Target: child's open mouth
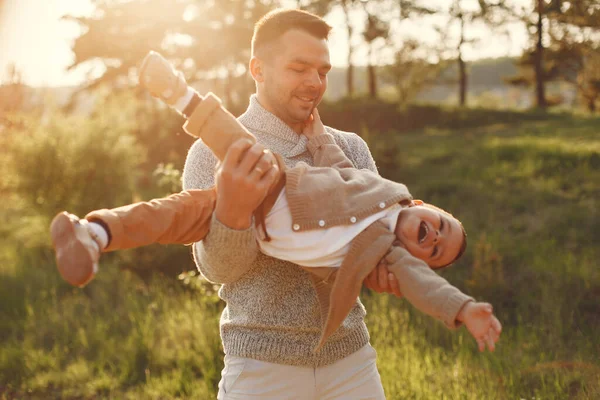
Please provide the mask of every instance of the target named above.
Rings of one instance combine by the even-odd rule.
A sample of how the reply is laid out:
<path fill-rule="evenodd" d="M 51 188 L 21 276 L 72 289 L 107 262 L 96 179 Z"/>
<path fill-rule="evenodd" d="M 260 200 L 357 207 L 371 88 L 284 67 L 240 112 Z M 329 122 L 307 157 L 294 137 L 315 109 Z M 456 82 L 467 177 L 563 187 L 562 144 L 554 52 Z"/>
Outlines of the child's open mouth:
<path fill-rule="evenodd" d="M 420 224 L 419 230 L 418 233 L 418 241 L 420 245 L 423 241 L 424 241 L 427 236 L 428 232 L 428 227 L 427 225 L 423 220 Z"/>

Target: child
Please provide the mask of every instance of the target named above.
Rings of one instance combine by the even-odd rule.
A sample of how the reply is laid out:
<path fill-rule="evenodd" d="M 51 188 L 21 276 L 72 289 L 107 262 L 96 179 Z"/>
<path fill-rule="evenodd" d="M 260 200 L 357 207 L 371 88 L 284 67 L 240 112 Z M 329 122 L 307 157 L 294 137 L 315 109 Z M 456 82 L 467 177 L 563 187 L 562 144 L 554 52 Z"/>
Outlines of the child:
<path fill-rule="evenodd" d="M 317 350 L 344 320 L 359 293 L 362 282 L 369 272 L 383 259 L 389 264 L 388 269 L 397 277 L 402 292 L 414 306 L 454 327 L 464 322 L 482 350 L 487 346 L 492 351 L 502 329 L 489 304 L 477 303 L 450 285 L 429 268 L 449 265 L 461 255 L 466 245 L 465 234 L 460 222 L 444 211 L 413 200 L 405 186 L 384 179 L 370 171 L 357 171 L 323 127 L 316 109 L 304 132 L 309 139 L 307 148 L 313 155 L 315 168 L 302 163 L 284 172 L 276 163 L 267 164 L 268 171 L 259 171 L 262 175 L 278 174 L 278 179 L 256 215 L 258 244 L 265 254 L 297 263 L 310 273 L 321 304 L 324 328 Z M 65 213 L 57 215 L 51 228 L 59 269 L 65 280 L 77 285 L 85 285 L 95 274 L 100 252 L 155 243 L 187 243 L 199 241 L 206 235 L 215 201 L 215 190 L 189 191 L 147 203 L 140 203 L 111 210 L 101 210 L 89 213 L 84 221 Z M 222 108 L 214 96 L 194 100 L 197 104 L 189 111 L 185 101 L 177 104 L 180 97 L 195 98 L 181 92 L 177 98 L 161 96 L 172 106 L 190 116 L 185 126 L 188 132 L 202 138 L 222 161 L 230 145 L 240 137 L 249 137 L 246 147 L 251 145 L 253 137 L 235 119 Z M 326 207 L 323 200 L 332 205 Z"/>

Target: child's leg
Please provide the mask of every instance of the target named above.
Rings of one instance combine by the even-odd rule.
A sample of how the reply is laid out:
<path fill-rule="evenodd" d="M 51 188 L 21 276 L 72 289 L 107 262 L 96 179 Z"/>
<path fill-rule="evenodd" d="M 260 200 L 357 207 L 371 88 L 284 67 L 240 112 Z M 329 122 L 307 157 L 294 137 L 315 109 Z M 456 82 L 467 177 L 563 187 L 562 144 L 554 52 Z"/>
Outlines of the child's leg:
<path fill-rule="evenodd" d="M 222 105 L 220 99 L 211 93 L 208 93 L 199 103 L 195 108 L 184 125 L 185 131 L 193 136 L 201 138 L 204 143 L 209 147 L 219 160 L 223 161 L 228 150 L 231 145 L 238 140 L 245 139 L 256 144 L 256 138 L 227 110 Z M 271 156 L 271 162 L 275 161 L 270 154 L 265 156 Z"/>
<path fill-rule="evenodd" d="M 91 222 L 100 220 L 108 227 L 110 240 L 103 252 L 139 247 L 155 243 L 168 244 L 190 244 L 201 240 L 206 236 L 215 204 L 216 194 L 212 188 L 208 190 L 190 190 L 171 195 L 165 198 L 132 204 L 113 209 L 105 209 L 94 211 L 86 215 L 85 219 Z"/>
<path fill-rule="evenodd" d="M 140 68 L 139 81 L 152 95 L 158 98 L 184 115 L 187 120 L 184 127 L 187 133 L 195 137 L 201 138 L 213 152 L 219 160 L 223 160 L 228 149 L 234 142 L 240 139 L 246 139 L 255 144 L 256 138 L 231 114 L 221 105 L 220 99 L 210 92 L 205 96 L 200 95 L 192 88 L 187 86 L 182 74 L 174 69 L 172 65 L 158 53 L 151 51 L 144 59 Z M 177 103 L 182 100 L 190 103 L 180 109 Z M 193 93 L 192 97 L 187 95 Z"/>
<path fill-rule="evenodd" d="M 83 286 L 89 282 L 97 272 L 97 265 L 101 252 L 138 247 L 154 243 L 171 244 L 187 244 L 202 240 L 207 235 L 217 194 L 212 190 L 191 190 L 172 195 L 166 198 L 138 203 L 109 210 L 105 209 L 91 212 L 83 220 L 64 212 L 57 215 L 53 220 L 51 226 L 51 236 L 56 255 L 58 269 L 62 277 L 72 285 Z M 94 229 L 94 222 L 99 223 L 108 232 L 109 244 L 103 249 Z"/>
<path fill-rule="evenodd" d="M 256 143 L 256 137 L 250 132 L 230 113 L 222 105 L 220 99 L 210 92 L 205 96 L 199 95 L 194 89 L 188 86 L 182 74 L 176 71 L 171 64 L 158 53 L 151 51 L 144 59 L 140 68 L 139 81 L 141 86 L 147 89 L 153 96 L 157 97 L 184 116 L 187 120 L 184 126 L 185 131 L 192 136 L 200 138 L 212 151 L 219 160 L 223 161 L 228 150 L 233 143 L 241 139 Z M 269 191 L 269 195 L 255 213 L 255 221 L 264 228 L 264 219 L 284 184 L 284 176 L 285 165 L 280 157 L 266 150 L 262 159 L 273 165 L 277 165 L 279 170 L 278 175 Z"/>

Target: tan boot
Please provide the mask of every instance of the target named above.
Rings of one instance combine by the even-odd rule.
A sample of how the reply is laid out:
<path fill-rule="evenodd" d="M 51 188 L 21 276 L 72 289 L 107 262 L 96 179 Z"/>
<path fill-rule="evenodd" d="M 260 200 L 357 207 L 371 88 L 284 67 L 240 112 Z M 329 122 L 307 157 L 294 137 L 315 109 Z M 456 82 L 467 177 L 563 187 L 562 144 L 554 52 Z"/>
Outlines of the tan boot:
<path fill-rule="evenodd" d="M 97 271 L 101 245 L 99 240 L 89 226 L 89 222 L 74 215 L 66 212 L 61 212 L 55 216 L 50 227 L 52 242 L 55 250 L 58 269 L 63 279 L 72 285 L 80 287 L 84 286 L 93 278 Z"/>
<path fill-rule="evenodd" d="M 174 69 L 171 64 L 158 53 L 150 51 L 143 61 L 139 73 L 139 81 L 142 87 L 145 87 L 154 97 L 158 97 L 168 105 L 173 106 L 180 98 L 186 94 L 187 90 L 187 84 L 182 73 Z"/>

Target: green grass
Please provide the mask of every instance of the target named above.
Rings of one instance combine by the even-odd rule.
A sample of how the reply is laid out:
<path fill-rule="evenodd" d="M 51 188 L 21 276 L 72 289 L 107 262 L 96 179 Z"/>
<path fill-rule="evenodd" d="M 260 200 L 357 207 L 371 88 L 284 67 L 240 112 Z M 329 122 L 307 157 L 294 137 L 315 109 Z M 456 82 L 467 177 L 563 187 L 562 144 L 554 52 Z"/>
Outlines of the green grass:
<path fill-rule="evenodd" d="M 463 329 L 453 332 L 411 308 L 403 299 L 365 293 L 363 300 L 368 312 L 367 321 L 378 356 L 378 365 L 388 399 L 600 399 L 600 215 L 597 202 L 600 195 L 600 120 L 562 116 L 543 121 L 536 117 L 515 123 L 499 123 L 463 130 L 427 129 L 403 134 L 362 132 L 369 142 L 383 176 L 406 183 L 414 196 L 447 209 L 462 221 L 468 233 L 469 246 L 463 259 L 442 274 L 451 282 L 476 298 L 491 302 L 504 328 L 496 353 L 478 353 L 474 341 Z M 210 285 L 202 284 L 191 274 L 179 281 L 159 275 L 141 278 L 129 271 L 160 257 L 161 252 L 171 252 L 181 259 L 189 256 L 189 249 L 152 247 L 143 258 L 120 255 L 104 258 L 97 281 L 82 290 L 72 288 L 59 280 L 46 240 L 25 240 L 26 232 L 16 237 L 3 226 L 0 248 L 0 399 L 90 399 L 95 398 L 140 399 L 214 399 L 223 361 L 217 323 L 222 306 Z M 4 222 L 14 220 L 3 215 Z"/>
<path fill-rule="evenodd" d="M 433 129 L 407 134 L 381 137 L 375 134 L 366 135 L 374 149 L 382 175 L 406 183 L 414 196 L 437 205 L 451 212 L 462 221 L 469 235 L 469 248 L 462 260 L 443 274 L 453 283 L 479 299 L 491 302 L 505 328 L 495 354 L 478 354 L 471 338 L 464 332 L 452 333 L 398 301 L 388 302 L 378 296 L 366 299 L 374 347 L 383 350 L 379 365 L 389 398 L 557 398 L 575 398 L 592 399 L 600 396 L 600 306 L 600 272 L 598 261 L 600 254 L 600 216 L 598 206 L 600 191 L 600 120 L 564 118 L 559 120 L 531 122 L 457 131 Z M 391 337 L 381 310 L 387 310 L 394 320 L 403 321 Z"/>

